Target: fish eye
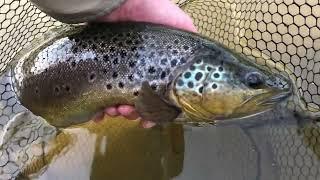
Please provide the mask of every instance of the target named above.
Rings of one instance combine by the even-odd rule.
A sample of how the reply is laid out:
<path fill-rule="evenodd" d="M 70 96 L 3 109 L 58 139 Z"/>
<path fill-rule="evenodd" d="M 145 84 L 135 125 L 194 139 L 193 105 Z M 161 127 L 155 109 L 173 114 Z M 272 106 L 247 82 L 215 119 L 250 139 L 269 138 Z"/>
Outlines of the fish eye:
<path fill-rule="evenodd" d="M 263 77 L 260 73 L 256 72 L 251 72 L 247 74 L 245 78 L 246 82 L 246 84 L 250 87 L 254 89 L 258 89 L 260 86 L 264 84 L 264 79 Z"/>

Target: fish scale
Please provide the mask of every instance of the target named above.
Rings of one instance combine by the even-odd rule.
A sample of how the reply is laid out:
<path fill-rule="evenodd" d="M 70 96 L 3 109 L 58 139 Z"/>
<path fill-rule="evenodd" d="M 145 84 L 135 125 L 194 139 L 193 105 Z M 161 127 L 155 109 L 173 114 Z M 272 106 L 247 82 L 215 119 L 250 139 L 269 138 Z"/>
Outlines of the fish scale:
<path fill-rule="evenodd" d="M 26 59 L 25 62 L 30 64 L 18 64 L 15 70 L 16 87 L 26 87 L 26 94 L 36 93 L 35 97 L 40 97 L 35 101 L 25 96 L 26 101 L 44 105 L 49 101 L 56 106 L 60 106 L 60 103 L 64 96 L 70 94 L 80 94 L 87 90 L 82 85 L 87 82 L 97 89 L 102 89 L 107 95 L 116 94 L 126 94 L 126 97 L 118 102 L 130 104 L 130 100 L 136 97 L 142 81 L 149 81 L 152 87 L 156 88 L 167 83 L 169 75 L 175 67 L 186 63 L 185 59 L 193 53 L 193 51 L 199 47 L 199 43 L 192 38 L 180 38 L 181 35 L 167 35 L 166 32 L 158 31 L 149 32 L 141 26 L 131 26 L 129 32 L 126 24 L 117 28 L 102 29 L 100 25 L 96 25 L 77 33 L 61 39 L 44 48 L 40 52 L 35 59 Z M 47 84 L 42 84 L 44 91 L 36 92 L 33 87 L 37 87 L 37 82 L 42 82 L 48 80 L 51 82 Z M 46 71 L 53 66 L 54 70 L 44 75 L 36 76 Z M 35 80 L 23 79 L 25 74 L 36 78 Z M 100 93 L 99 97 L 102 98 Z"/>
<path fill-rule="evenodd" d="M 103 111 L 105 107 L 114 106 L 121 104 L 135 105 L 141 117 L 152 120 L 158 123 L 172 121 L 180 114 L 190 121 L 214 121 L 216 117 L 228 119 L 231 114 L 235 117 L 250 115 L 268 109 L 270 105 L 253 107 L 249 110 L 244 110 L 239 114 L 236 109 L 245 101 L 249 102 L 249 106 L 253 106 L 255 102 L 250 101 L 250 96 L 267 100 L 272 97 L 285 92 L 285 97 L 291 93 L 291 86 L 284 88 L 279 86 L 275 79 L 278 78 L 282 82 L 289 84 L 288 79 L 283 76 L 275 74 L 249 62 L 247 58 L 236 54 L 220 44 L 193 33 L 150 23 L 124 22 L 126 23 L 98 23 L 72 28 L 54 37 L 49 42 L 45 42 L 25 56 L 16 59 L 12 66 L 12 70 L 14 75 L 12 79 L 17 96 L 21 103 L 32 112 L 43 117 L 52 125 L 59 127 L 64 127 L 89 121 L 98 113 Z M 221 111 L 209 110 L 210 114 L 196 119 L 198 112 L 192 112 L 192 118 L 188 118 L 188 112 L 181 112 L 182 106 L 191 106 L 195 103 L 188 104 L 189 93 L 197 92 L 206 96 L 206 101 L 210 101 L 231 90 L 233 104 L 225 106 L 222 100 L 214 100 L 214 106 L 218 106 Z M 176 85 L 177 77 L 188 69 L 195 74 L 188 80 L 186 88 L 179 89 Z M 214 72 L 213 76 L 203 79 L 203 83 L 198 83 L 200 75 L 206 76 L 197 70 L 206 70 L 209 75 L 216 65 L 216 69 L 224 68 L 230 72 Z M 261 87 L 251 87 L 246 78 L 246 74 L 251 74 L 256 71 L 254 76 Z M 206 88 L 205 92 L 200 92 L 205 83 L 219 95 L 206 95 L 212 92 Z M 206 109 L 203 104 L 207 102 L 200 102 L 198 110 Z M 207 83 L 215 80 L 215 85 Z M 187 103 L 182 103 L 179 99 L 183 99 Z M 272 82 L 267 85 L 265 80 Z M 225 87 L 222 91 L 220 87 Z"/>

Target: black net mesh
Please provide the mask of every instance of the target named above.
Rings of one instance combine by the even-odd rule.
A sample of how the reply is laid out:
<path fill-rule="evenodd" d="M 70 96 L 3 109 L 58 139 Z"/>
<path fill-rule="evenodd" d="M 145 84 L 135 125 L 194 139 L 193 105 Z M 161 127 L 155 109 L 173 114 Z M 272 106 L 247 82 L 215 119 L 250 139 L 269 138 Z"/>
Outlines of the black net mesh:
<path fill-rule="evenodd" d="M 175 2 L 192 17 L 200 33 L 218 41 L 237 51 L 249 56 L 256 63 L 267 66 L 274 70 L 288 73 L 295 82 L 304 102 L 309 110 L 317 112 L 320 106 L 320 3 L 316 0 L 198 0 L 179 0 Z M 320 166 L 318 158 L 320 157 L 319 126 L 303 130 L 302 135 L 296 131 L 295 127 L 283 127 L 271 128 L 267 131 L 273 143 L 272 147 L 275 155 L 275 162 L 279 167 L 280 179 L 320 179 Z M 51 28 L 63 25 L 41 12 L 26 0 L 0 0 L 0 69 L 3 73 L 6 66 L 16 54 L 20 50 L 35 38 L 40 36 Z M 5 145 L 0 153 L 0 179 L 9 179 L 18 175 L 24 163 L 32 160 L 20 154 L 18 159 L 17 154 L 12 152 L 24 151 L 23 155 L 28 154 L 24 148 L 29 143 L 45 135 L 36 132 L 25 142 L 18 138 L 10 145 Z M 0 103 L 1 118 L 0 116 L 1 134 L 3 128 L 14 114 L 23 110 L 16 100 L 8 84 L 4 81 L 0 85 L 1 98 Z M 43 127 L 36 124 L 30 127 L 26 121 L 26 127 L 33 128 L 38 131 Z"/>
<path fill-rule="evenodd" d="M 287 72 L 294 80 L 309 110 L 318 112 L 320 104 L 320 99 L 318 86 L 320 85 L 320 63 L 318 58 L 320 53 L 320 31 L 319 26 L 320 6 L 317 0 L 303 1 L 274 1 L 249 1 L 245 0 L 213 1 L 196 0 L 192 1 L 183 0 L 177 2 L 193 19 L 200 33 L 218 41 L 237 51 L 242 53 L 250 57 L 259 64 L 268 66 L 273 70 L 275 69 Z M 17 52 L 35 37 L 40 36 L 50 28 L 62 25 L 62 24 L 47 16 L 26 0 L 18 1 L 6 1 L 1 1 L 0 16 L 0 39 L 1 57 L 0 70 L 3 71 L 7 64 Z"/>
<path fill-rule="evenodd" d="M 296 83 L 300 93 L 304 98 L 305 103 L 310 111 L 318 111 L 320 103 L 319 89 L 320 81 L 320 58 L 320 22 L 319 18 L 320 14 L 320 5 L 317 0 L 312 0 L 308 1 L 300 0 L 270 0 L 252 1 L 244 0 L 210 1 L 196 0 L 188 2 L 183 2 L 182 7 L 186 12 L 192 16 L 196 25 L 201 33 L 226 45 L 231 48 L 248 56 L 259 64 L 268 66 L 273 69 L 277 69 L 288 73 Z"/>
<path fill-rule="evenodd" d="M 52 27 L 61 25 L 62 24 L 47 16 L 26 0 L 17 1 L 13 0 L 7 0 L 3 1 L 0 1 L 0 46 L 1 52 L 0 57 L 1 61 L 0 66 L 1 71 L 5 70 L 6 65 L 21 48 L 25 46 L 28 42 L 32 41 L 35 37 L 40 36 L 50 28 Z"/>

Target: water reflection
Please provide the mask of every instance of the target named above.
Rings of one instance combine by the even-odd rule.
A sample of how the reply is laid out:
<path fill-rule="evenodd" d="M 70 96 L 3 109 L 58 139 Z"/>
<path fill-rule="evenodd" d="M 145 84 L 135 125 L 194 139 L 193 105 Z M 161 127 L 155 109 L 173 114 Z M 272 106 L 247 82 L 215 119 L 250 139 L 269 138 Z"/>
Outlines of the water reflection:
<path fill-rule="evenodd" d="M 44 149 L 44 155 L 32 160 L 24 170 L 20 177 L 32 176 L 41 179 L 138 179 L 155 179 L 164 180 L 168 179 L 181 180 L 208 179 L 248 180 L 305 179 L 320 179 L 320 166 L 319 162 L 320 148 L 319 136 L 320 132 L 319 125 L 311 123 L 303 124 L 304 120 L 285 110 L 279 109 L 249 119 L 251 119 L 250 123 L 245 123 L 221 126 L 195 127 L 173 124 L 167 127 L 157 128 L 150 130 L 139 128 L 137 122 L 127 121 L 120 118 L 108 119 L 98 124 L 92 123 L 64 130 L 51 142 Z"/>
<path fill-rule="evenodd" d="M 184 144 L 183 129 L 181 125 L 173 125 L 163 128 L 157 128 L 150 130 L 139 128 L 137 122 L 129 122 L 119 118 L 114 119 L 109 119 L 98 124 L 94 123 L 89 123 L 80 127 L 72 128 L 64 130 L 49 144 L 50 147 L 45 156 L 30 164 L 23 173 L 26 176 L 36 169 L 40 170 L 38 162 L 44 167 L 47 163 L 47 167 L 39 177 L 39 179 L 121 179 L 135 179 L 139 180 L 148 179 L 169 179 L 181 173 L 183 165 L 184 151 Z M 45 159 L 44 163 L 40 163 L 42 159 Z M 56 153 L 53 158 L 52 153 Z"/>

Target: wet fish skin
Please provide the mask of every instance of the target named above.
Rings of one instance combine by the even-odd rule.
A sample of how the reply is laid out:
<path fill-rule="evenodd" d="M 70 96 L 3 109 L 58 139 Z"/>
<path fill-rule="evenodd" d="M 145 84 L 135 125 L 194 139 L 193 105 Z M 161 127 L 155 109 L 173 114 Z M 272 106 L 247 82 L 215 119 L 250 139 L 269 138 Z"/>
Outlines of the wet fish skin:
<path fill-rule="evenodd" d="M 225 118 L 232 115 L 234 117 L 244 116 L 266 110 L 273 104 L 277 102 L 277 99 L 268 105 L 261 103 L 284 92 L 291 92 L 291 86 L 289 81 L 283 77 L 264 70 L 249 62 L 245 58 L 238 56 L 218 43 L 210 41 L 198 35 L 158 25 L 142 23 L 127 23 L 114 23 L 94 24 L 82 27 L 75 31 L 70 31 L 45 44 L 25 58 L 17 61 L 13 68 L 14 75 L 13 80 L 16 94 L 22 104 L 34 113 L 43 117 L 51 124 L 57 127 L 64 127 L 88 121 L 93 115 L 105 107 L 120 104 L 128 104 L 135 105 L 137 98 L 144 92 L 141 86 L 143 82 L 147 82 L 163 102 L 163 106 L 172 107 L 177 106 L 177 111 L 160 111 L 167 108 L 158 107 L 159 112 L 154 112 L 154 108 L 148 109 L 148 107 L 157 107 L 153 100 L 148 101 L 137 111 L 145 112 L 143 118 L 150 119 L 156 115 L 172 113 L 169 117 L 175 117 L 179 115 L 181 109 L 194 119 L 210 121 L 217 117 Z M 178 85 L 183 73 L 190 70 L 194 74 L 201 70 L 202 75 L 210 78 L 203 78 L 196 84 L 197 78 L 190 79 L 195 83 L 193 88 L 182 88 Z M 222 80 L 215 80 L 213 72 L 200 69 L 208 66 L 225 67 Z M 207 90 L 203 93 L 194 88 L 204 86 L 207 82 L 222 85 L 218 91 Z M 258 88 L 251 86 L 246 75 L 253 73 L 258 74 L 261 81 Z M 202 66 L 191 69 L 200 60 Z M 197 101 L 204 96 L 208 98 L 204 101 Z M 171 121 L 172 119 L 159 119 L 159 121 Z M 225 103 L 226 99 L 233 103 Z M 197 107 L 190 110 L 190 106 Z"/>

